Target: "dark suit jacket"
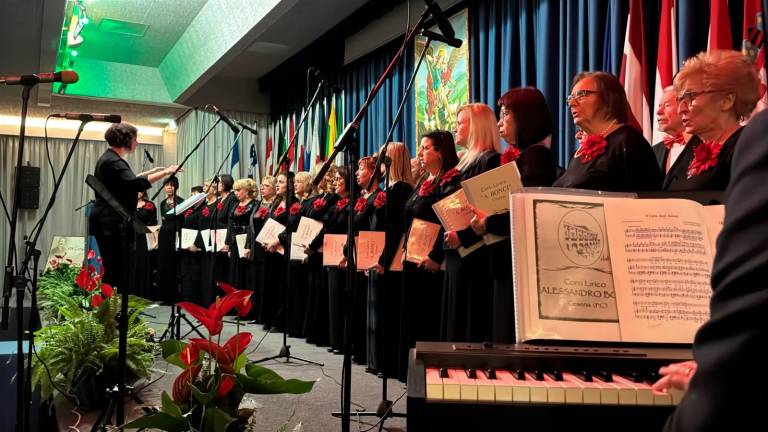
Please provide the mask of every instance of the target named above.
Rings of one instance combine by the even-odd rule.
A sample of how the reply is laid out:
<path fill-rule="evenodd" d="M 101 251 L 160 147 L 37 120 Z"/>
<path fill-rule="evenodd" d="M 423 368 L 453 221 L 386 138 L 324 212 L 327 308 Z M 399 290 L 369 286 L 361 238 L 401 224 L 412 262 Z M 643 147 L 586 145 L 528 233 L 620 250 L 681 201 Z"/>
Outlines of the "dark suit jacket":
<path fill-rule="evenodd" d="M 658 164 L 663 174 L 665 169 L 667 156 L 668 154 L 668 150 L 665 145 L 663 141 L 653 144 L 652 149 L 654 153 Z"/>
<path fill-rule="evenodd" d="M 768 231 L 768 189 L 765 184 L 768 177 L 768 111 L 764 111 L 753 117 L 743 132 L 735 149 L 724 227 L 718 239 L 712 279 L 711 319 L 702 326 L 695 338 L 693 354 L 699 366 L 687 393 L 666 425 L 665 431 L 684 432 L 766 430 L 765 409 L 768 404 L 768 376 L 765 372 L 765 357 L 759 354 L 768 348 Z"/>

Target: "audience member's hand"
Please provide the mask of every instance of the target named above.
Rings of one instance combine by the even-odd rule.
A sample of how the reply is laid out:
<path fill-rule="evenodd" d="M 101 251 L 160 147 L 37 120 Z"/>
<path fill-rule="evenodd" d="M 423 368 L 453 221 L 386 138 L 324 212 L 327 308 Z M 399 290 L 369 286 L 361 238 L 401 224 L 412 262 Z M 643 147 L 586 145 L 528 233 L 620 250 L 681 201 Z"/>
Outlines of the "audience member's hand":
<path fill-rule="evenodd" d="M 456 231 L 447 231 L 444 235 L 445 242 L 447 243 L 450 248 L 454 249 L 458 249 L 461 245 L 458 235 Z"/>
<path fill-rule="evenodd" d="M 660 368 L 659 372 L 662 377 L 657 382 L 653 384 L 653 390 L 658 391 L 666 392 L 670 389 L 676 389 L 686 391 L 691 379 L 696 374 L 697 364 L 694 360 L 684 362 L 674 363 Z"/>
<path fill-rule="evenodd" d="M 426 271 L 434 273 L 440 270 L 440 264 L 428 257 L 425 257 L 421 262 L 420 264 Z"/>

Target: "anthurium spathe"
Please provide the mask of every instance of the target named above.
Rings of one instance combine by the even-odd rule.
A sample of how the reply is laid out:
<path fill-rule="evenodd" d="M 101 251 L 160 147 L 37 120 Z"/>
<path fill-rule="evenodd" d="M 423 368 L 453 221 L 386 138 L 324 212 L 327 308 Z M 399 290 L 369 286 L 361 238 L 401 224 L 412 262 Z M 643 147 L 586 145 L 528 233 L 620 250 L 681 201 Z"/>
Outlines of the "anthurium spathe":
<path fill-rule="evenodd" d="M 253 292 L 247 291 L 236 291 L 226 295 L 222 298 L 219 298 L 206 309 L 191 302 L 180 302 L 177 305 L 185 310 L 202 324 L 203 324 L 212 336 L 218 335 L 221 331 L 223 327 L 223 317 L 234 307 L 240 304 L 251 296 Z"/>
<path fill-rule="evenodd" d="M 251 342 L 252 336 L 250 332 L 242 332 L 232 336 L 223 346 L 221 346 L 205 339 L 196 338 L 190 339 L 190 344 L 180 355 L 181 359 L 186 363 L 185 357 L 188 347 L 191 351 L 206 352 L 214 358 L 223 372 L 233 373 L 233 365 L 239 356 Z M 188 358 L 197 357 L 197 355 L 190 353 Z"/>
<path fill-rule="evenodd" d="M 248 315 L 252 307 L 252 302 L 250 296 L 248 296 L 239 304 L 235 307 L 240 317 L 244 317 Z M 232 294 L 238 291 L 236 288 L 230 285 L 223 282 L 216 282 L 217 286 L 223 290 L 227 294 Z"/>

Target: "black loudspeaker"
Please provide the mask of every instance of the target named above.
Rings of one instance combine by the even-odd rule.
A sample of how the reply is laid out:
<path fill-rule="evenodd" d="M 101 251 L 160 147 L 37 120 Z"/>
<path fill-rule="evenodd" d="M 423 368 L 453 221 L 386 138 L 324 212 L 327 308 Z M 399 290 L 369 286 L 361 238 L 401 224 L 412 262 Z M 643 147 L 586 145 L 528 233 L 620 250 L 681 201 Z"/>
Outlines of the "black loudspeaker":
<path fill-rule="evenodd" d="M 20 198 L 18 206 L 21 209 L 39 209 L 40 181 L 40 168 L 32 166 L 22 166 L 19 173 L 20 185 Z"/>

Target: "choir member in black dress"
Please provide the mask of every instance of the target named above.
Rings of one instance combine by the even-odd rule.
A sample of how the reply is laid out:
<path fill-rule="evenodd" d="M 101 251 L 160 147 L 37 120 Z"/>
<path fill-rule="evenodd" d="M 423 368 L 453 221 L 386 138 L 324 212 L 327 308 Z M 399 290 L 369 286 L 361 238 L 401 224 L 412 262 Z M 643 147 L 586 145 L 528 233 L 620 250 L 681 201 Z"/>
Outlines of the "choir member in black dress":
<path fill-rule="evenodd" d="M 262 318 L 264 311 L 264 287 L 266 282 L 265 277 L 265 262 L 266 252 L 262 246 L 256 242 L 256 238 L 268 216 L 270 206 L 275 198 L 276 192 L 276 178 L 272 176 L 266 176 L 262 178 L 260 188 L 260 198 L 254 207 L 250 221 L 248 232 L 247 242 L 250 250 L 248 254 L 251 268 L 254 294 L 252 298 L 254 302 L 249 318 L 253 319 L 253 323 L 258 323 L 265 324 Z"/>
<path fill-rule="evenodd" d="M 217 293 L 216 290 L 214 276 L 214 257 L 211 244 L 211 230 L 216 228 L 215 219 L 216 206 L 218 202 L 217 195 L 217 185 L 209 180 L 204 183 L 203 190 L 206 194 L 206 198 L 198 216 L 199 220 L 199 229 L 203 232 L 208 232 L 204 239 L 202 235 L 198 236 L 199 242 L 198 247 L 202 251 L 201 258 L 201 275 L 200 288 L 201 292 L 200 297 L 202 300 L 200 304 L 204 307 L 208 307 L 214 300 Z"/>
<path fill-rule="evenodd" d="M 324 234 L 346 234 L 348 225 L 348 216 L 352 206 L 348 196 L 350 191 L 347 187 L 348 169 L 344 166 L 339 166 L 336 171 L 332 185 L 335 197 L 335 204 L 329 206 L 327 212 L 323 218 L 323 229 L 309 245 L 307 252 L 310 256 L 318 255 L 323 243 Z M 330 344 L 329 352 L 340 353 L 343 348 L 343 328 L 345 304 L 345 271 L 340 265 L 327 267 L 328 305 L 329 345 Z"/>
<path fill-rule="evenodd" d="M 678 111 L 686 133 L 700 138 L 691 147 L 688 158 L 673 167 L 664 183 L 664 189 L 670 191 L 691 191 L 696 190 L 725 191 L 731 178 L 731 162 L 735 146 L 742 129 L 741 122 L 749 118 L 759 98 L 759 81 L 752 61 L 737 51 L 717 50 L 699 54 L 687 61 L 675 78 L 674 84 L 677 91 Z"/>
<path fill-rule="evenodd" d="M 574 78 L 570 95 L 567 100 L 574 122 L 581 131 L 577 135 L 580 142 L 579 149 L 574 154 L 566 171 L 552 186 L 559 187 L 609 191 L 655 191 L 661 189 L 662 175 L 652 149 L 639 130 L 626 124 L 630 113 L 624 89 L 616 77 L 606 72 L 582 72 Z"/>
<path fill-rule="evenodd" d="M 126 123 L 120 123 L 111 126 L 105 133 L 105 139 L 109 146 L 96 163 L 94 175 L 127 211 L 137 207 L 138 193 L 147 189 L 154 183 L 176 171 L 176 165 L 166 168 L 158 167 L 135 176 L 124 157 L 133 152 L 138 145 L 136 127 Z M 119 287 L 122 268 L 126 265 L 123 260 L 123 236 L 121 230 L 123 219 L 102 197 L 96 194 L 94 206 L 89 218 L 89 233 L 95 236 L 102 257 L 104 269 L 103 281 Z M 127 235 L 134 236 L 130 230 Z"/>
<path fill-rule="evenodd" d="M 148 250 L 147 235 L 143 233 L 135 233 L 135 255 L 136 265 L 134 294 L 144 298 L 151 299 L 155 298 L 153 286 L 154 276 L 156 269 L 156 256 L 157 252 L 156 248 L 152 250 Z M 138 193 L 138 201 L 136 205 L 136 217 L 140 222 L 149 227 L 158 225 L 157 214 L 157 209 L 148 197 L 146 191 L 142 191 Z"/>
<path fill-rule="evenodd" d="M 163 186 L 166 196 L 159 205 L 162 223 L 159 233 L 158 248 L 158 294 L 161 301 L 168 303 L 176 302 L 180 300 L 179 272 L 180 260 L 176 253 L 176 245 L 183 223 L 183 214 L 176 214 L 171 211 L 184 200 L 176 194 L 178 187 L 178 181 L 175 177 L 171 177 L 165 181 Z"/>
<path fill-rule="evenodd" d="M 234 208 L 239 202 L 232 191 L 234 183 L 233 177 L 228 174 L 223 174 L 218 177 L 218 185 L 219 201 L 217 204 L 215 213 L 216 225 L 216 230 L 225 230 L 228 228 L 229 216 Z M 226 244 L 220 248 L 214 246 L 214 257 L 215 261 L 214 266 L 214 276 L 216 281 L 222 281 L 232 284 L 229 274 L 229 248 Z"/>
<path fill-rule="evenodd" d="M 266 274 L 266 282 L 264 288 L 265 315 L 264 320 L 265 326 L 273 332 L 285 330 L 285 317 L 287 313 L 285 305 L 286 295 L 286 271 L 284 253 L 286 253 L 285 248 L 282 253 L 278 252 L 282 245 L 279 240 L 263 246 L 266 250 L 265 266 L 268 270 Z M 284 226 L 288 225 L 288 211 L 286 207 L 287 185 L 287 174 L 282 173 L 277 176 L 277 195 L 270 208 L 268 216 Z"/>
<path fill-rule="evenodd" d="M 329 346 L 329 321 L 328 280 L 327 273 L 323 266 L 323 256 L 322 251 L 313 251 L 310 244 L 304 251 L 307 255 L 308 285 L 308 299 L 305 323 L 305 334 L 308 342 L 321 346 Z M 318 193 L 309 199 L 309 205 L 305 207 L 307 212 L 305 216 L 322 223 L 324 218 L 335 205 L 339 197 L 333 190 L 333 185 L 337 170 L 332 164 L 318 186 Z"/>
<path fill-rule="evenodd" d="M 200 201 L 194 206 L 186 210 L 183 214 L 184 218 L 183 220 L 182 229 L 196 231 L 197 233 L 194 243 L 186 248 L 179 249 L 177 253 L 180 261 L 180 266 L 181 290 L 183 300 L 192 302 L 196 304 L 202 304 L 204 300 L 202 285 L 203 280 L 202 265 L 204 253 L 200 236 L 202 211 L 205 206 L 204 202 Z M 203 192 L 203 186 L 193 186 L 190 191 L 192 196 Z"/>
<path fill-rule="evenodd" d="M 369 314 L 368 318 L 369 352 L 369 361 L 372 352 L 378 356 L 379 363 L 378 370 L 387 378 L 398 377 L 399 360 L 398 351 L 401 344 L 400 337 L 400 309 L 402 301 L 402 272 L 390 270 L 400 249 L 405 229 L 405 220 L 404 215 L 406 202 L 413 191 L 413 181 L 410 162 L 410 152 L 403 143 L 393 142 L 388 145 L 387 156 L 391 159 L 390 178 L 385 190 L 380 192 L 374 201 L 371 222 L 371 231 L 385 231 L 385 248 L 377 264 L 369 273 L 369 290 L 368 294 Z M 375 348 L 371 351 L 370 344 L 375 343 Z"/>
<path fill-rule="evenodd" d="M 440 266 L 444 260 L 443 237 L 441 228 L 428 255 L 416 263 L 404 260 L 403 267 L 400 342 L 398 358 L 398 378 L 402 381 L 406 381 L 408 364 L 408 351 L 415 346 L 415 341 L 440 341 L 441 303 L 444 273 Z M 407 249 L 408 234 L 415 219 L 441 225 L 431 205 L 437 201 L 441 176 L 455 167 L 458 162 L 453 137 L 450 132 L 435 130 L 422 135 L 418 153 L 418 157 L 426 172 L 418 181 L 414 190 L 406 202 L 404 211 L 406 231 L 404 237 L 404 245 Z"/>
<path fill-rule="evenodd" d="M 227 235 L 225 243 L 229 254 L 229 268 L 228 275 L 231 285 L 240 290 L 251 290 L 251 275 L 246 267 L 246 258 L 241 257 L 241 252 L 237 242 L 237 236 L 242 235 L 247 235 L 247 231 L 255 204 L 254 200 L 256 193 L 256 184 L 254 180 L 249 178 L 235 180 L 233 187 L 233 193 L 237 200 L 237 204 L 231 208 L 228 220 Z"/>
<path fill-rule="evenodd" d="M 551 113 L 543 95 L 538 89 L 530 87 L 512 89 L 503 95 L 498 102 L 500 107 L 499 132 L 508 145 L 501 157 L 502 164 L 513 162 L 517 165 L 523 186 L 527 187 L 542 186 L 550 186 L 555 179 L 556 167 L 553 156 L 546 143 L 550 141 L 553 128 Z M 491 252 L 490 270 L 494 280 L 494 301 L 493 342 L 511 343 L 515 341 L 514 320 L 514 301 L 511 262 L 512 262 L 509 240 L 498 242 L 490 246 Z M 499 236 L 510 236 L 509 211 L 499 214 L 487 216 L 478 214 L 472 222 L 473 230 L 480 235 L 490 233 Z"/>
<path fill-rule="evenodd" d="M 482 244 L 483 238 L 474 233 L 471 227 L 458 231 L 447 231 L 444 236 L 447 245 L 450 249 L 446 250 L 446 265 L 441 322 L 443 326 L 441 333 L 443 339 L 449 341 L 460 341 L 479 342 L 491 340 L 492 335 L 493 313 L 493 280 L 489 272 L 490 248 Z M 439 198 L 449 195 L 461 187 L 460 182 L 497 167 L 500 165 L 500 139 L 493 110 L 485 104 L 475 103 L 464 106 L 459 112 L 457 120 L 456 143 L 463 146 L 467 149 L 454 170 L 444 173 L 440 182 Z M 479 248 L 461 258 L 459 247 L 468 248 L 479 243 Z"/>

